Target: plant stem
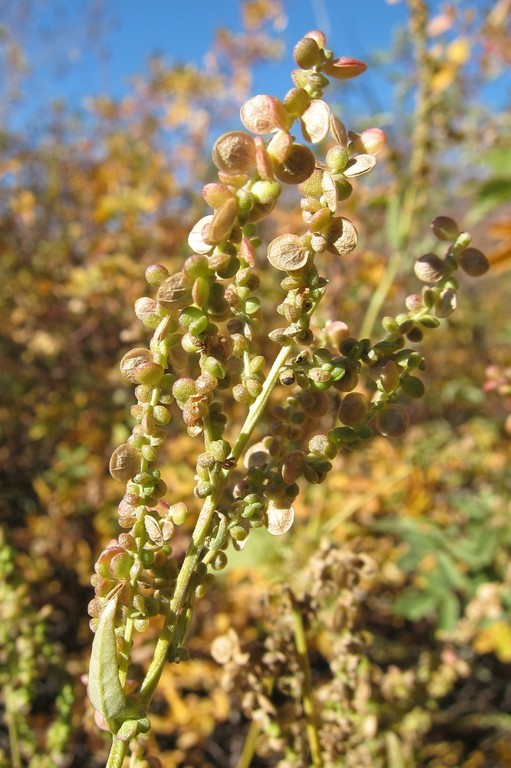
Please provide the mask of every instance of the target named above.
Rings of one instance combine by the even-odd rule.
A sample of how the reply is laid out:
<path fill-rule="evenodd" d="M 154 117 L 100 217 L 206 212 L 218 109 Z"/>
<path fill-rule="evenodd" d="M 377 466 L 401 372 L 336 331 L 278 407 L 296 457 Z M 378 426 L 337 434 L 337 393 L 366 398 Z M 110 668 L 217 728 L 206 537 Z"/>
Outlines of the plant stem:
<path fill-rule="evenodd" d="M 10 688 L 5 688 L 5 708 L 6 710 L 5 717 L 7 724 L 9 738 L 9 742 L 12 764 L 12 768 L 21 768 L 21 759 L 19 745 L 18 732 L 16 718 L 16 708 L 13 704 L 12 692 Z"/>
<path fill-rule="evenodd" d="M 228 468 L 223 470 L 213 494 L 205 500 L 193 533 L 192 538 L 178 576 L 175 590 L 155 651 L 152 661 L 140 689 L 139 699 L 142 709 L 146 710 L 157 686 L 169 654 L 170 649 L 176 640 L 176 623 L 187 606 L 190 588 L 198 563 L 202 557 L 205 539 L 210 534 L 211 525 L 216 515 L 216 509 L 233 468 Z M 291 344 L 287 344 L 281 348 L 265 381 L 261 392 L 249 409 L 247 416 L 232 450 L 232 457 L 239 459 L 255 427 L 262 415 L 271 393 L 277 381 L 281 369 L 290 353 Z"/>
<path fill-rule="evenodd" d="M 128 751 L 128 742 L 119 740 L 114 735 L 108 761 L 105 768 L 122 768 L 123 763 Z"/>
<path fill-rule="evenodd" d="M 318 721 L 315 709 L 312 687 L 312 680 L 305 631 L 301 614 L 298 603 L 292 591 L 288 587 L 287 591 L 291 604 L 293 620 L 295 646 L 303 678 L 302 702 L 306 720 L 306 728 L 311 754 L 313 768 L 323 768 L 324 764 L 321 753 L 318 730 Z"/>
<path fill-rule="evenodd" d="M 258 721 L 252 720 L 250 724 L 236 768 L 249 768 L 253 758 L 258 735 L 260 732 L 260 727 Z"/>

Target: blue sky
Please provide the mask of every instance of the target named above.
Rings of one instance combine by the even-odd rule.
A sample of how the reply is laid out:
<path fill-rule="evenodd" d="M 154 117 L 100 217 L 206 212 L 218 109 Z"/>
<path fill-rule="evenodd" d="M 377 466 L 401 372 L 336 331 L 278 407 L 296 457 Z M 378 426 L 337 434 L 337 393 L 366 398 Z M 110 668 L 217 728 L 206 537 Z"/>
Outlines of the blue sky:
<path fill-rule="evenodd" d="M 31 71 L 24 83 L 24 92 L 18 115 L 41 114 L 45 104 L 60 98 L 76 106 L 82 105 L 87 97 L 103 94 L 119 98 L 128 92 L 131 76 L 144 71 L 148 57 L 154 53 L 163 54 L 168 61 L 193 61 L 200 64 L 211 45 L 216 27 L 226 26 L 235 31 L 241 28 L 240 0 L 9 0 L 5 20 L 28 53 Z M 261 65 L 255 73 L 254 91 L 283 95 L 290 86 L 289 73 L 293 69 L 292 50 L 294 43 L 308 30 L 319 27 L 326 32 L 330 47 L 339 55 L 349 55 L 366 60 L 373 52 L 389 50 L 397 30 L 406 20 L 406 5 L 404 1 L 389 3 L 384 0 L 284 0 L 288 23 L 281 33 L 287 53 L 282 61 Z M 371 112 L 392 110 L 390 86 L 374 67 L 357 81 L 356 92 Z M 488 7 L 487 0 L 471 0 L 471 6 Z M 439 0 L 429 0 L 433 14 L 442 4 Z M 458 0 L 460 8 L 468 3 Z"/>

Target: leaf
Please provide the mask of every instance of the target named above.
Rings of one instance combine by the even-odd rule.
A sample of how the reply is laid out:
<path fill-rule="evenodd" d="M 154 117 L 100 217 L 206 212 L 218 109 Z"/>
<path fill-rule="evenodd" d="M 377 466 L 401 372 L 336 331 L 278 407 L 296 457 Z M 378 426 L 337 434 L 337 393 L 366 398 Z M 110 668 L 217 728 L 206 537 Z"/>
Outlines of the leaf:
<path fill-rule="evenodd" d="M 403 616 L 411 621 L 416 621 L 431 615 L 435 613 L 438 605 L 438 596 L 428 591 L 421 591 L 413 589 L 409 589 L 394 602 L 393 608 L 396 613 Z"/>
<path fill-rule="evenodd" d="M 456 596 L 450 592 L 446 592 L 441 600 L 438 613 L 438 629 L 444 631 L 450 631 L 455 627 L 460 615 L 460 605 Z"/>
<path fill-rule="evenodd" d="M 109 730 L 113 733 L 117 731 L 116 720 L 122 716 L 127 710 L 127 703 L 124 692 L 119 679 L 115 630 L 115 617 L 118 597 L 117 595 L 107 602 L 99 618 L 98 626 L 93 641 L 89 672 L 88 690 L 90 699 L 95 709 L 102 715 Z"/>

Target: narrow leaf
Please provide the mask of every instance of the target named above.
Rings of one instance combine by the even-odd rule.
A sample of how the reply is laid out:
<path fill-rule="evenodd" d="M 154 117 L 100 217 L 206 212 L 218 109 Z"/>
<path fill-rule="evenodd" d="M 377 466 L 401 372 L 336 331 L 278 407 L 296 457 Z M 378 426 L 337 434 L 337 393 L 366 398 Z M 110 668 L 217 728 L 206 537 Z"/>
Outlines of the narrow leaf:
<path fill-rule="evenodd" d="M 116 596 L 108 601 L 100 616 L 96 633 L 93 641 L 89 672 L 88 690 L 90 699 L 94 707 L 103 717 L 108 728 L 114 733 L 117 729 L 116 720 L 127 710 L 127 703 L 119 677 L 115 631 L 115 617 L 118 597 Z"/>

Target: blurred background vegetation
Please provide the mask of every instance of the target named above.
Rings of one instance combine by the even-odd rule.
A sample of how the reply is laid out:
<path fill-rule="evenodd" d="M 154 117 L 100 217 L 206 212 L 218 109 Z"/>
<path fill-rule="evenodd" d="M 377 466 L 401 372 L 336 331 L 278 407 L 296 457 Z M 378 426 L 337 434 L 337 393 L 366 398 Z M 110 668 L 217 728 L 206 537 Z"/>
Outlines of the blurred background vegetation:
<path fill-rule="evenodd" d="M 503 768 L 511 765 L 511 628 L 510 419 L 511 112 L 491 106 L 483 97 L 485 86 L 511 65 L 510 2 L 448 2 L 434 15 L 422 0 L 407 0 L 408 22 L 391 51 L 375 52 L 372 65 L 382 68 L 398 94 L 384 160 L 370 185 L 360 183 L 345 207 L 364 238 L 353 256 L 327 266 L 332 288 L 317 320 L 344 319 L 354 333 L 378 334 L 381 316 L 394 313 L 417 287 L 412 261 L 433 246 L 428 222 L 439 213 L 455 217 L 489 256 L 492 270 L 477 285 L 466 279 L 460 308 L 422 348 L 427 360 L 425 399 L 410 403 L 412 426 L 403 440 L 376 439 L 362 451 L 343 454 L 325 486 L 304 489 L 293 530 L 282 541 L 259 533 L 218 578 L 216 587 L 198 605 L 189 663 L 168 668 L 153 707 L 152 749 L 167 767 L 306 766 L 308 758 L 293 619 L 297 600 L 307 635 L 314 690 L 321 705 L 320 737 L 327 765 L 349 768 Z M 100 768 L 105 762 L 106 745 L 94 722 L 83 682 L 91 641 L 87 612 L 94 558 L 117 532 L 116 513 L 119 491 L 107 470 L 111 448 L 126 439 L 132 394 L 121 380 L 117 362 L 129 347 L 145 343 L 146 333 L 134 316 L 133 302 L 144 293 L 144 267 L 160 261 L 176 272 L 186 252 L 186 233 L 203 211 L 200 188 L 209 178 L 211 136 L 217 126 L 236 118 L 236 106 L 251 93 L 251 73 L 258 60 L 279 54 L 277 23 L 289 7 L 278 2 L 241 1 L 245 32 L 218 31 L 213 52 L 217 68 L 173 67 L 154 57 L 124 99 L 92 99 L 85 114 L 63 104 L 48 108 L 42 131 L 26 131 L 16 116 L 18 83 L 31 52 L 18 49 L 14 32 L 5 27 L 0 40 L 5 127 L 0 133 L 0 220 L 0 766 Z M 175 501 L 188 498 L 193 472 L 188 441 L 174 421 L 163 474 Z M 302 227 L 295 200 L 289 194 L 289 207 L 273 218 L 268 236 Z M 344 115 L 341 89 L 334 97 L 340 117 L 356 129 L 379 124 L 379 115 Z M 278 304 L 279 282 L 264 283 L 266 306 Z M 140 665 L 148 659 L 151 630 L 137 653 Z"/>

